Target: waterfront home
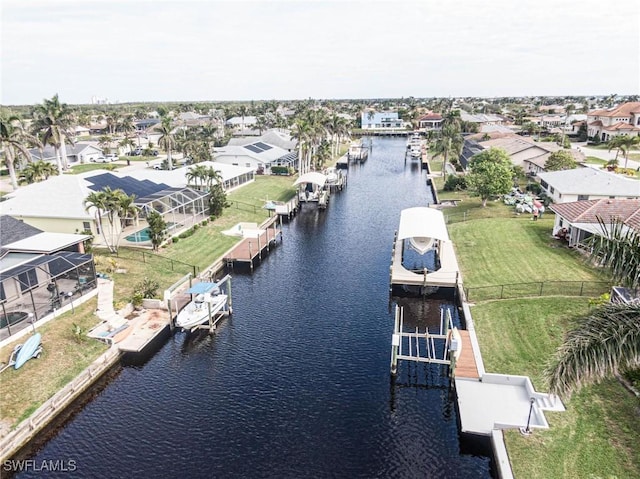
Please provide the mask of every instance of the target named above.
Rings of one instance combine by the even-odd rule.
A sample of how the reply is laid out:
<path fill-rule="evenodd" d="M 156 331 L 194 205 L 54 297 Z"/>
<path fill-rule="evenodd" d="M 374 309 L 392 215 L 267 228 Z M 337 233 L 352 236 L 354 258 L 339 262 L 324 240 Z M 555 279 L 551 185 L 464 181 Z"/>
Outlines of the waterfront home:
<path fill-rule="evenodd" d="M 277 166 L 294 168 L 298 160 L 296 152 L 290 152 L 282 148 L 258 141 L 252 143 L 241 145 L 228 145 L 224 147 L 215 148 L 214 153 L 216 163 L 245 167 L 264 174 L 270 174 L 272 167 Z"/>
<path fill-rule="evenodd" d="M 143 221 L 146 213 L 152 209 L 160 213 L 167 223 L 171 223 L 173 233 L 179 233 L 208 217 L 207 192 L 199 191 L 197 184 L 188 185 L 188 166 L 171 171 L 148 169 L 138 169 L 125 174 L 103 170 L 94 170 L 81 175 L 64 175 L 52 177 L 45 181 L 25 186 L 7 195 L 7 200 L 2 203 L 2 212 L 13 216 L 32 226 L 48 232 L 71 233 L 90 231 L 94 236 L 94 245 L 103 244 L 101 224 L 109 230 L 104 233 L 116 239 L 119 235 L 125 238 L 135 229 L 144 228 L 137 219 L 131 218 L 122 232 L 119 219 L 112 225 L 106 221 L 104 211 L 102 222 L 97 218 L 95 209 L 91 208 L 87 211 L 83 202 L 93 192 L 100 191 L 108 186 L 113 190 L 119 189 L 130 195 L 136 195 L 134 203 L 141 210 L 140 217 Z M 205 162 L 204 166 L 213 166 L 222 177 L 222 184 L 227 192 L 254 181 L 254 171 L 248 168 Z M 55 201 L 33 201 L 33 198 L 55 198 Z M 140 242 L 134 235 L 134 243 Z"/>
<path fill-rule="evenodd" d="M 570 247 L 584 247 L 584 240 L 593 235 L 602 235 L 601 220 L 608 229 L 616 219 L 624 225 L 624 229 L 629 229 L 640 233 L 640 199 L 606 199 L 599 199 L 570 202 L 550 205 L 550 209 L 555 213 L 555 221 L 553 229 L 553 234 L 566 240 Z"/>
<path fill-rule="evenodd" d="M 45 232 L 8 215 L 0 215 L 0 341 L 30 326 L 30 320 L 36 321 L 49 314 L 78 297 L 94 289 L 96 284 L 96 274 L 92 255 L 84 253 L 84 242 L 89 239 L 90 235 L 55 233 Z"/>
<path fill-rule="evenodd" d="M 477 134 L 469 136 L 465 139 L 460 157 L 460 163 L 465 169 L 472 157 L 477 154 L 492 147 L 500 148 L 506 152 L 514 165 L 522 167 L 530 176 L 534 176 L 543 171 L 547 160 L 551 154 L 562 149 L 562 147 L 552 142 L 537 142 L 528 137 L 523 137 L 514 133 L 498 133 L 488 134 Z M 579 164 L 585 160 L 584 154 L 576 150 L 568 150 Z"/>
<path fill-rule="evenodd" d="M 293 152 L 296 148 L 298 143 L 296 139 L 294 139 L 288 131 L 276 128 L 265 131 L 260 137 L 241 137 L 231 138 L 228 143 L 228 146 L 243 146 L 259 142 L 272 146 L 275 146 L 283 149 L 289 152 Z"/>
<path fill-rule="evenodd" d="M 440 114 L 431 112 L 418 118 L 418 129 L 422 131 L 434 131 L 432 130 L 440 131 L 442 127 L 443 118 Z"/>
<path fill-rule="evenodd" d="M 361 128 L 367 130 L 407 130 L 407 125 L 403 120 L 399 118 L 398 112 L 384 111 L 386 112 L 361 112 Z"/>
<path fill-rule="evenodd" d="M 541 185 L 554 203 L 564 203 L 584 200 L 625 198 L 632 199 L 640 199 L 640 182 L 617 174 L 589 167 L 584 167 L 567 170 L 538 173 Z"/>

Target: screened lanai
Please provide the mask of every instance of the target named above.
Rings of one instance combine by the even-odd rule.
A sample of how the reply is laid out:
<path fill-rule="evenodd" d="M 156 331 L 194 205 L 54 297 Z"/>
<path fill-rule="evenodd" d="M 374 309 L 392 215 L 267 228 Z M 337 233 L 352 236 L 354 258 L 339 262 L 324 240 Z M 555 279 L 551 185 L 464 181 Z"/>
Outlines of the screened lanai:
<path fill-rule="evenodd" d="M 186 187 L 178 188 L 170 188 L 135 199 L 135 205 L 140 209 L 139 218 L 145 220 L 150 211 L 154 211 L 162 215 L 163 219 L 167 225 L 167 230 L 170 235 L 190 228 L 206 219 L 209 213 L 208 193 L 194 190 Z M 148 234 L 145 234 L 146 228 L 126 235 L 125 240 L 131 243 L 149 242 Z"/>
<path fill-rule="evenodd" d="M 56 310 L 96 287 L 96 274 L 92 255 L 63 251 L 48 255 L 44 254 L 9 253 L 0 260 L 0 340 L 30 325 L 29 319 L 36 321 Z"/>

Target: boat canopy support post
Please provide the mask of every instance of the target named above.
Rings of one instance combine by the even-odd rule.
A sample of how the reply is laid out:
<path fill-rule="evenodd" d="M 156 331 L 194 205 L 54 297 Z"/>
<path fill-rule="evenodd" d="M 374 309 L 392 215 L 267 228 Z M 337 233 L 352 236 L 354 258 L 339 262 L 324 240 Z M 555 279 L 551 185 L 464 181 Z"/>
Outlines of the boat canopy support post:
<path fill-rule="evenodd" d="M 391 373 L 394 377 L 397 373 L 398 356 L 401 338 L 400 333 L 400 317 L 402 313 L 402 308 L 396 305 L 395 312 L 394 327 L 394 331 L 392 336 L 391 359 Z"/>

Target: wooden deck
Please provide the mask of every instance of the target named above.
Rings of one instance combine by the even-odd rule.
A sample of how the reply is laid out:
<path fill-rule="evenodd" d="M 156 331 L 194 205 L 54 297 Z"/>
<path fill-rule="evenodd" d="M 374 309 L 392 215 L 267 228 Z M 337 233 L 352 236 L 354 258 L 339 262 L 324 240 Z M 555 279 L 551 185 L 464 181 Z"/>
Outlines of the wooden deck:
<path fill-rule="evenodd" d="M 455 371 L 455 376 L 458 378 L 466 378 L 479 379 L 479 375 L 470 337 L 469 331 L 465 330 L 459 330 L 462 341 L 462 349 L 460 357 L 456 362 Z"/>
<path fill-rule="evenodd" d="M 252 267 L 255 258 L 262 259 L 262 255 L 269 251 L 275 244 L 279 236 L 282 241 L 282 230 L 279 228 L 266 228 L 265 231 L 255 238 L 245 238 L 232 249 L 227 254 L 224 259 L 227 264 L 231 266 L 237 262 L 249 263 Z"/>

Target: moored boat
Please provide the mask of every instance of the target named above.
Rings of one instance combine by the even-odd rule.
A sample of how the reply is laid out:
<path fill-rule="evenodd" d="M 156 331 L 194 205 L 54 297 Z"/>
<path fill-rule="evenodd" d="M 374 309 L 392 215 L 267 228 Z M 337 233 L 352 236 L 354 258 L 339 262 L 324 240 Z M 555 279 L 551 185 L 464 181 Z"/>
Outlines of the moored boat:
<path fill-rule="evenodd" d="M 207 293 L 197 294 L 193 300 L 179 312 L 176 321 L 176 326 L 185 329 L 189 329 L 203 323 L 222 310 L 227 303 L 228 296 L 219 292 L 215 293 Z"/>

